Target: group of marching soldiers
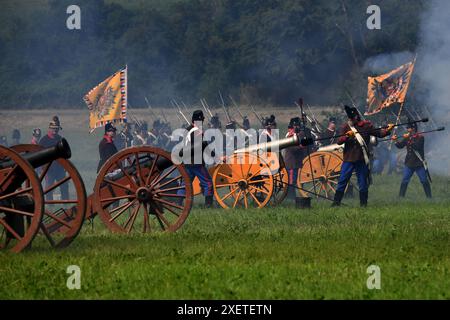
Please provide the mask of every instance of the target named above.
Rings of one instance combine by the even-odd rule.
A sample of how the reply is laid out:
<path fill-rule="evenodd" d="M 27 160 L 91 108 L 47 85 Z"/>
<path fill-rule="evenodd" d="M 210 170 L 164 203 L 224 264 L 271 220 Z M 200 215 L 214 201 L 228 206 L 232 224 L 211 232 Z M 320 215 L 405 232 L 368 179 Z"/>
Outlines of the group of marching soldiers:
<path fill-rule="evenodd" d="M 368 202 L 369 188 L 371 181 L 371 175 L 376 167 L 376 162 L 373 158 L 373 147 L 371 141 L 372 136 L 379 138 L 390 136 L 396 147 L 400 149 L 405 148 L 407 152 L 403 170 L 403 178 L 400 185 L 399 197 L 404 197 L 409 183 L 413 174 L 417 174 L 422 184 L 427 198 L 431 198 L 431 179 L 426 165 L 424 148 L 425 142 L 424 136 L 418 132 L 417 121 L 409 121 L 406 125 L 408 132 L 401 136 L 391 135 L 396 125 L 390 124 L 376 129 L 369 120 L 363 120 L 358 110 L 354 107 L 345 106 L 347 121 L 338 127 L 336 117 L 330 117 L 326 126 L 322 128 L 303 111 L 300 116 L 291 118 L 289 122 L 286 138 L 297 136 L 302 143 L 287 148 L 282 151 L 283 161 L 288 173 L 289 189 L 289 197 L 294 198 L 301 186 L 297 186 L 297 180 L 299 172 L 306 158 L 320 147 L 337 144 L 343 146 L 343 161 L 334 199 L 330 199 L 334 206 L 339 206 L 348 187 L 349 181 L 355 171 L 359 189 L 360 206 L 366 206 Z M 168 122 L 156 119 L 150 129 L 145 121 L 136 120 L 132 123 L 124 123 L 121 132 L 111 123 L 106 124 L 104 135 L 99 145 L 100 160 L 98 164 L 97 172 L 108 159 L 122 149 L 133 146 L 146 145 L 154 146 L 169 151 L 177 143 L 171 140 L 172 129 Z M 195 110 L 192 115 L 190 125 L 185 128 L 187 132 L 186 143 L 193 143 L 195 135 L 203 137 L 203 128 L 210 128 L 223 130 L 219 115 L 210 113 L 209 121 L 203 126 L 206 119 L 202 110 Z M 211 207 L 213 203 L 213 185 L 212 180 L 204 162 L 200 164 L 185 164 L 185 168 L 192 179 L 198 177 L 205 199 L 205 207 Z M 54 146 L 62 137 L 59 133 L 62 128 L 59 119 L 56 115 L 50 122 L 47 134 L 43 136 L 39 128 L 33 129 L 31 143 L 47 147 Z M 262 139 L 266 142 L 279 139 L 274 134 L 277 127 L 276 117 L 272 115 L 268 117 L 257 117 L 261 122 L 261 131 L 257 141 Z M 247 116 L 242 116 L 242 124 L 230 119 L 226 124 L 224 136 L 226 141 L 227 129 L 234 129 L 237 134 L 242 134 L 245 138 L 249 138 L 250 121 Z M 56 165 L 52 165 L 47 179 L 57 180 L 65 172 Z M 68 199 L 68 192 L 63 185 L 61 189 L 61 199 Z M 20 133 L 14 132 L 15 144 L 20 144 Z"/>

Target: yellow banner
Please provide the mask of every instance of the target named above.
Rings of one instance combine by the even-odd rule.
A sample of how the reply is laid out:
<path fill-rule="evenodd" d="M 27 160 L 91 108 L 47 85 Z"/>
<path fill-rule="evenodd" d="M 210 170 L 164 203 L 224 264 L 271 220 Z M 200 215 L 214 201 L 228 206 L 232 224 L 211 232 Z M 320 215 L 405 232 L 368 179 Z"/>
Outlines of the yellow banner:
<path fill-rule="evenodd" d="M 89 125 L 91 132 L 96 128 L 101 127 L 110 122 L 126 122 L 127 100 L 127 68 L 120 70 L 102 82 L 90 91 L 84 96 L 84 100 L 88 106 L 89 112 L 90 112 Z"/>
<path fill-rule="evenodd" d="M 397 68 L 386 74 L 375 77 L 368 77 L 367 109 L 364 115 L 372 115 L 377 113 L 386 108 L 387 108 L 396 103 L 404 104 L 404 103 L 414 68 L 415 60 Z"/>

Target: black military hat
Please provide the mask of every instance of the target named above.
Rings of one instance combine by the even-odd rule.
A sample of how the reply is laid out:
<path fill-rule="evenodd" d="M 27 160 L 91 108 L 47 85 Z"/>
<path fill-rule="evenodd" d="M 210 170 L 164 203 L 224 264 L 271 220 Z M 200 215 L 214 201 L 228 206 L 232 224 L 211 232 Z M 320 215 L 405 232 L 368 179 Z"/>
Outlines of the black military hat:
<path fill-rule="evenodd" d="M 148 125 L 146 121 L 142 121 L 140 127 L 139 126 L 140 131 L 148 131 Z"/>
<path fill-rule="evenodd" d="M 276 116 L 272 115 L 271 116 L 264 119 L 264 126 L 276 125 L 275 117 Z"/>
<path fill-rule="evenodd" d="M 115 132 L 117 130 L 113 125 L 112 123 L 107 123 L 105 126 L 105 133 L 110 132 Z"/>
<path fill-rule="evenodd" d="M 330 117 L 329 120 L 329 122 L 333 122 L 336 123 L 337 121 L 338 120 L 334 117 Z"/>
<path fill-rule="evenodd" d="M 193 113 L 192 118 L 192 122 L 199 121 L 204 121 L 205 119 L 204 115 L 202 110 L 195 110 Z"/>
<path fill-rule="evenodd" d="M 291 118 L 289 124 L 290 127 L 296 126 L 300 126 L 301 124 L 301 119 L 298 117 L 293 117 L 295 118 Z"/>
<path fill-rule="evenodd" d="M 354 107 L 350 107 L 346 105 L 344 107 L 348 118 L 350 119 L 359 118 L 360 116 L 358 109 Z"/>

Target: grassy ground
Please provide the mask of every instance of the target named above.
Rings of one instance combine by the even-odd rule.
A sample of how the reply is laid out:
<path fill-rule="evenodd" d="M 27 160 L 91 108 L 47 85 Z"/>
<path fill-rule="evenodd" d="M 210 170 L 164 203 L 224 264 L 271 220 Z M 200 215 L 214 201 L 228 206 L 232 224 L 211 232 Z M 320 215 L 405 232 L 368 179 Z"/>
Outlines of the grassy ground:
<path fill-rule="evenodd" d="M 347 206 L 336 209 L 321 201 L 313 201 L 313 209 L 307 211 L 297 210 L 287 200 L 283 206 L 258 210 L 225 211 L 221 209 L 205 210 L 196 204 L 184 226 L 176 233 L 126 236 L 108 233 L 97 218 L 93 229 L 87 223 L 79 236 L 70 247 L 62 251 L 52 251 L 41 237 L 33 243 L 32 250 L 18 254 L 0 252 L 0 299 L 122 299 L 134 298 L 153 299 L 342 299 L 450 299 L 450 182 L 448 178 L 436 177 L 433 185 L 434 201 L 426 201 L 419 183 L 414 178 L 405 200 L 399 202 L 397 195 L 400 177 L 377 176 L 371 189 L 368 210 L 360 210 L 356 199 L 346 200 Z M 65 135 L 71 144 L 74 162 L 81 172 L 88 193 L 92 190 L 98 158 L 97 147 L 101 132 L 89 135 L 86 126 L 87 115 L 79 111 L 65 111 L 60 114 Z M 45 127 L 54 111 L 43 113 L 35 111 L 26 114 L 4 111 L 4 116 L 0 127 L 9 132 L 15 127 L 21 128 L 24 135 L 36 126 Z M 366 286 L 368 265 L 377 264 L 381 270 L 381 290 L 368 290 Z M 69 265 L 78 265 L 81 269 L 81 290 L 69 290 L 66 286 L 68 275 L 65 271 Z"/>
<path fill-rule="evenodd" d="M 445 200 L 446 183 L 442 180 L 435 184 L 436 199 L 432 202 L 424 202 L 418 183 L 413 183 L 408 200 L 396 201 L 393 189 L 386 189 L 381 178 L 377 178 L 373 187 L 370 208 L 361 211 L 355 200 L 347 200 L 348 207 L 330 208 L 328 203 L 314 202 L 312 211 L 295 210 L 289 202 L 284 206 L 259 210 L 224 211 L 220 209 L 206 210 L 196 207 L 191 213 L 186 223 L 177 233 L 127 236 L 110 234 L 96 220 L 93 231 L 87 224 L 72 246 L 63 251 L 52 251 L 40 240 L 36 241 L 32 250 L 21 254 L 0 253 L 0 298 L 63 299 L 135 299 L 391 299 L 450 299 L 450 236 L 449 201 Z M 366 286 L 368 265 L 377 264 L 381 269 L 381 290 L 368 290 Z M 79 265 L 82 273 L 80 290 L 68 290 L 66 268 L 70 265 Z"/>

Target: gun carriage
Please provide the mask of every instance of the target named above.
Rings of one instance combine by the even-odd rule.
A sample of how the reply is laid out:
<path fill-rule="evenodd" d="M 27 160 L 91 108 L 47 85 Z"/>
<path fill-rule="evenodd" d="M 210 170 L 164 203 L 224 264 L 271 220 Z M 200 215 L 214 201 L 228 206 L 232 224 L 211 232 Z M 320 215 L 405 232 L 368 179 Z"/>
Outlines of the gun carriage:
<path fill-rule="evenodd" d="M 37 234 L 42 233 L 53 247 L 63 248 L 69 245 L 78 234 L 85 220 L 99 216 L 109 230 L 120 233 L 166 231 L 176 231 L 186 220 L 192 205 L 192 186 L 188 175 L 183 166 L 173 164 L 170 154 L 160 149 L 146 146 L 129 148 L 121 151 L 107 161 L 98 174 L 92 194 L 87 198 L 84 184 L 77 170 L 69 160 L 71 153 L 68 142 L 64 139 L 54 147 L 45 149 L 35 145 L 18 145 L 11 148 L 0 147 L 0 248 L 9 249 L 14 252 L 19 252 L 30 246 Z M 69 199 L 62 199 L 54 194 L 55 189 L 66 184 L 69 191 Z M 49 174 L 55 166 L 59 166 L 65 172 L 49 184 Z"/>

